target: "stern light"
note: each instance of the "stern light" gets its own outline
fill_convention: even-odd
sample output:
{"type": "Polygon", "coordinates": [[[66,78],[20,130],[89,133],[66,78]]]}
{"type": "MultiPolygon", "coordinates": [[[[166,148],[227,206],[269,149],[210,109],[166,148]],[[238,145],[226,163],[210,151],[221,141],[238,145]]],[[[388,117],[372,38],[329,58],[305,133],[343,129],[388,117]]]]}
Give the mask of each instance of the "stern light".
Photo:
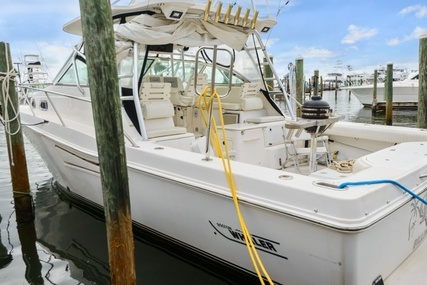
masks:
{"type": "Polygon", "coordinates": [[[166,18],[170,20],[181,20],[186,13],[188,9],[188,6],[186,5],[180,5],[165,3],[165,4],[161,6],[161,9],[166,18]]]}

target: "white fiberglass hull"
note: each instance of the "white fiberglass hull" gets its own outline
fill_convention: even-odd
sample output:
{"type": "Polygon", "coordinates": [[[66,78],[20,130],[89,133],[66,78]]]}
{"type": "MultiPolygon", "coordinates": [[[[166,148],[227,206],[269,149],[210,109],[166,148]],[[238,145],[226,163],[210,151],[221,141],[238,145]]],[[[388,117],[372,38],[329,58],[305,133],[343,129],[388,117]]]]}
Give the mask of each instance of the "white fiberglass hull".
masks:
{"type": "MultiPolygon", "coordinates": [[[[279,284],[332,284],[341,285],[370,284],[380,275],[387,277],[425,238],[426,224],[422,220],[425,207],[394,188],[396,200],[384,201],[380,208],[369,208],[382,197],[364,196],[371,192],[389,191],[388,185],[371,186],[367,188],[340,190],[314,184],[321,179],[298,175],[290,175],[286,172],[235,162],[233,168],[243,214],[261,258],[272,279],[279,284]],[[339,214],[330,216],[330,209],[339,214]]],[[[186,246],[197,252],[248,272],[254,271],[246,249],[234,207],[219,160],[205,161],[203,155],[161,146],[144,141],[138,148],[127,147],[128,168],[132,215],[134,221],[138,224],[186,246]]],[[[60,184],[73,193],[93,203],[102,205],[102,192],[94,138],[50,122],[44,125],[26,128],[26,133],[37,149],[60,184]]],[[[401,175],[404,170],[392,167],[384,169],[375,168],[370,172],[356,174],[354,179],[368,179],[380,174],[386,178],[401,177],[405,182],[415,186],[419,195],[426,197],[426,188],[423,181],[408,174],[401,175]]],[[[417,167],[416,173],[427,173],[426,164],[417,167]]],[[[24,114],[24,120],[31,121],[31,117],[24,114]]]]}
{"type": "MultiPolygon", "coordinates": [[[[418,103],[418,81],[412,80],[414,81],[397,81],[393,82],[393,102],[398,103],[418,103]]],[[[353,95],[366,107],[372,106],[373,102],[373,84],[369,85],[365,85],[346,87],[346,89],[350,90],[353,95]]],[[[377,103],[385,102],[384,91],[384,83],[378,83],[377,88],[377,103]]]]}

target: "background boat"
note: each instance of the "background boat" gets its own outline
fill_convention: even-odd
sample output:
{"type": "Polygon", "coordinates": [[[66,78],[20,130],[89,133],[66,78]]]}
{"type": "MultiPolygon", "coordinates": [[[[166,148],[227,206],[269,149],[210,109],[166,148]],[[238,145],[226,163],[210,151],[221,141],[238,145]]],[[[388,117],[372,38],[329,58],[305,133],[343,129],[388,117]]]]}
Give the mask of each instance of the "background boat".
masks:
{"type": "MultiPolygon", "coordinates": [[[[393,104],[397,106],[406,107],[416,107],[418,102],[418,72],[414,72],[409,75],[405,80],[393,81],[393,104]]],[[[364,84],[356,86],[347,86],[342,88],[350,91],[361,103],[365,107],[371,107],[373,104],[373,96],[374,84],[364,84]]],[[[385,83],[377,83],[377,99],[376,103],[385,103],[384,92],[384,87],[385,83]]]]}

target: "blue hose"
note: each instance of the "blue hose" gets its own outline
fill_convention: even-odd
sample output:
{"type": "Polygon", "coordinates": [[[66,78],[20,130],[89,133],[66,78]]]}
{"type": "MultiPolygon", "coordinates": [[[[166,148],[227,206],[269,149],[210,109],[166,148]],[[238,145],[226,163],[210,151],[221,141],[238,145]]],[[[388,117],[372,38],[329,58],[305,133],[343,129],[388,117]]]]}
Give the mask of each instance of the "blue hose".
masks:
{"type": "Polygon", "coordinates": [[[397,186],[409,194],[423,203],[427,205],[427,201],[404,186],[396,181],[392,180],[370,180],[372,181],[367,181],[349,182],[345,182],[341,183],[337,188],[342,189],[348,186],[371,185],[374,184],[390,183],[393,184],[397,186]]]}

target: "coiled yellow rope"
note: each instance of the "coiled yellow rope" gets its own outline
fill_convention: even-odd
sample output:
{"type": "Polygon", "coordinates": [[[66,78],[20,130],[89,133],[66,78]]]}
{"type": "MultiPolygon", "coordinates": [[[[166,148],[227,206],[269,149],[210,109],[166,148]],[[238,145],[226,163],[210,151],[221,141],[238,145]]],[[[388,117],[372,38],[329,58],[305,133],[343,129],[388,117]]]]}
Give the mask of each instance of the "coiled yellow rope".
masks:
{"type": "Polygon", "coordinates": [[[230,160],[223,119],[220,98],[216,90],[211,92],[210,86],[207,86],[198,98],[198,104],[202,118],[206,126],[208,125],[207,118],[210,107],[214,100],[217,100],[220,114],[220,123],[222,127],[222,133],[224,142],[225,156],[222,150],[221,143],[216,122],[213,116],[211,118],[210,140],[213,148],[217,156],[221,158],[226,177],[232,196],[241,228],[245,239],[245,243],[252,262],[261,284],[265,285],[263,276],[267,279],[270,285],[274,284],[266,270],[259,256],[256,248],[253,243],[253,241],[247,228],[239,206],[236,188],[233,175],[232,173],[230,160]],[[208,93],[212,93],[210,97],[206,97],[208,93]]]}

